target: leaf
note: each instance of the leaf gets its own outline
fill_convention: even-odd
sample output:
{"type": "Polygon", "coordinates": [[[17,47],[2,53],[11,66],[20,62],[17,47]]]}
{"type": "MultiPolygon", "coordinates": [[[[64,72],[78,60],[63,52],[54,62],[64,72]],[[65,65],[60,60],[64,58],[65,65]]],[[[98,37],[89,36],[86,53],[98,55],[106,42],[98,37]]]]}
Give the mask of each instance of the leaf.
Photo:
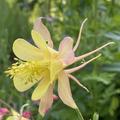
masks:
{"type": "Polygon", "coordinates": [[[93,75],[85,77],[83,81],[88,81],[89,80],[93,81],[100,82],[106,85],[110,84],[112,80],[115,75],[116,74],[111,73],[113,74],[104,73],[102,73],[98,75],[93,75]]]}
{"type": "Polygon", "coordinates": [[[118,40],[116,41],[120,40],[120,34],[116,34],[112,32],[109,32],[105,34],[105,37],[115,40],[118,40]]]}
{"type": "Polygon", "coordinates": [[[102,69],[103,71],[112,72],[120,72],[120,63],[118,62],[119,63],[107,64],[103,65],[102,69]]]}

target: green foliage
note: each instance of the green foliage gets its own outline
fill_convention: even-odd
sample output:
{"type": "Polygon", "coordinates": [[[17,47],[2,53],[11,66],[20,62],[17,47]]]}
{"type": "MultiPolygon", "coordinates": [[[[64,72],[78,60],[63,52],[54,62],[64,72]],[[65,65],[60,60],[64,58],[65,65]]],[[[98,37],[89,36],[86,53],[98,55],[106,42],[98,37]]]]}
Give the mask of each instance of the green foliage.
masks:
{"type": "MultiPolygon", "coordinates": [[[[120,74],[119,76],[120,68],[120,19],[120,1],[118,0],[69,0],[32,0],[24,1],[26,0],[0,0],[0,56],[0,97],[16,109],[18,108],[27,102],[29,102],[31,106],[29,109],[33,112],[33,119],[38,120],[42,120],[41,116],[36,115],[37,111],[37,107],[31,102],[30,97],[32,89],[29,91],[21,94],[14,88],[12,80],[8,79],[5,75],[4,72],[10,64],[14,62],[14,55],[12,51],[12,44],[15,39],[19,37],[25,38],[29,41],[31,39],[30,34],[30,30],[32,29],[32,25],[35,19],[40,16],[46,16],[48,21],[45,22],[49,29],[51,33],[56,48],[58,48],[58,45],[64,36],[68,35],[74,38],[74,41],[76,41],[79,30],[80,24],[87,16],[88,20],[85,26],[82,34],[81,43],[78,50],[77,49],[76,55],[80,55],[88,51],[90,51],[100,46],[109,41],[114,41],[116,44],[101,51],[103,55],[95,62],[89,65],[75,74],[81,81],[84,85],[88,87],[90,93],[88,93],[71,81],[71,85],[73,96],[83,115],[86,120],[91,118],[94,120],[98,120],[98,118],[101,120],[118,120],[120,117],[120,74]]],[[[76,112],[62,103],[60,100],[54,102],[54,105],[44,118],[46,120],[78,120],[76,112]]],[[[81,64],[82,60],[75,65],[75,66],[81,64]]]]}

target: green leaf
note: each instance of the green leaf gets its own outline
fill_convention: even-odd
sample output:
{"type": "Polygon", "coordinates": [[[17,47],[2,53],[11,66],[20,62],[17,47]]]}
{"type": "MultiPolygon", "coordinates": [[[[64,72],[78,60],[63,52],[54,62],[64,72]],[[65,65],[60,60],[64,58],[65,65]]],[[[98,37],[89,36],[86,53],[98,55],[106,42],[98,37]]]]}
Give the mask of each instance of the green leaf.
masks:
{"type": "Polygon", "coordinates": [[[115,75],[115,74],[102,73],[98,75],[96,75],[86,76],[83,81],[88,81],[89,80],[93,81],[100,82],[106,85],[110,84],[112,80],[115,75]]]}
{"type": "Polygon", "coordinates": [[[115,40],[120,40],[120,34],[116,34],[111,32],[109,32],[105,34],[105,37],[115,40]]]}
{"type": "Polygon", "coordinates": [[[102,69],[103,71],[114,72],[120,72],[120,63],[118,62],[119,63],[107,64],[103,65],[102,69]]]}

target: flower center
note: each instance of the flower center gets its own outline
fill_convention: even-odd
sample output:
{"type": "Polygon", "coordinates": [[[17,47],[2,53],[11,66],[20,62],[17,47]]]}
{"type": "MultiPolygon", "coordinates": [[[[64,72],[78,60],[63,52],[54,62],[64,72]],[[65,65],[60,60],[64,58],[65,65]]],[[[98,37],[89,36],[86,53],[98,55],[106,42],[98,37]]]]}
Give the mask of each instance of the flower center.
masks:
{"type": "Polygon", "coordinates": [[[54,53],[56,54],[50,54],[50,59],[48,60],[31,61],[24,62],[22,61],[17,61],[16,63],[12,64],[12,66],[8,71],[4,72],[12,77],[11,78],[17,77],[23,79],[24,79],[25,83],[23,84],[28,84],[30,82],[38,81],[45,77],[46,74],[44,73],[49,73],[45,71],[49,71],[50,77],[50,81],[51,83],[58,78],[57,77],[57,76],[59,73],[63,68],[62,62],[60,60],[58,54],[54,53]]]}
{"type": "Polygon", "coordinates": [[[18,77],[25,79],[25,84],[27,84],[29,82],[33,82],[34,80],[39,81],[41,79],[42,75],[48,68],[48,61],[36,61],[24,62],[20,61],[22,62],[17,62],[13,64],[11,68],[10,67],[8,71],[6,71],[7,74],[11,76],[11,78],[13,78],[17,76],[18,77]]]}

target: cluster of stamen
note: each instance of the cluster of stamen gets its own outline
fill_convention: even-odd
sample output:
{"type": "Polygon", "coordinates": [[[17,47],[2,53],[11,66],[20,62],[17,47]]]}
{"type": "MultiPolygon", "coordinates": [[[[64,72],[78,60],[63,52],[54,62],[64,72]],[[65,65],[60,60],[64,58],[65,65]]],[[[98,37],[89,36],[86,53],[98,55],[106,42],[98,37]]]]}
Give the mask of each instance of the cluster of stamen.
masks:
{"type": "Polygon", "coordinates": [[[34,82],[35,80],[38,81],[42,78],[42,75],[47,68],[48,68],[48,64],[47,62],[43,64],[42,62],[38,61],[31,61],[25,62],[21,61],[19,62],[19,61],[17,62],[11,65],[13,66],[7,70],[9,71],[6,71],[6,74],[10,75],[12,79],[13,78],[17,76],[18,78],[18,76],[22,78],[20,79],[26,79],[25,82],[26,85],[28,82],[34,82]]]}

